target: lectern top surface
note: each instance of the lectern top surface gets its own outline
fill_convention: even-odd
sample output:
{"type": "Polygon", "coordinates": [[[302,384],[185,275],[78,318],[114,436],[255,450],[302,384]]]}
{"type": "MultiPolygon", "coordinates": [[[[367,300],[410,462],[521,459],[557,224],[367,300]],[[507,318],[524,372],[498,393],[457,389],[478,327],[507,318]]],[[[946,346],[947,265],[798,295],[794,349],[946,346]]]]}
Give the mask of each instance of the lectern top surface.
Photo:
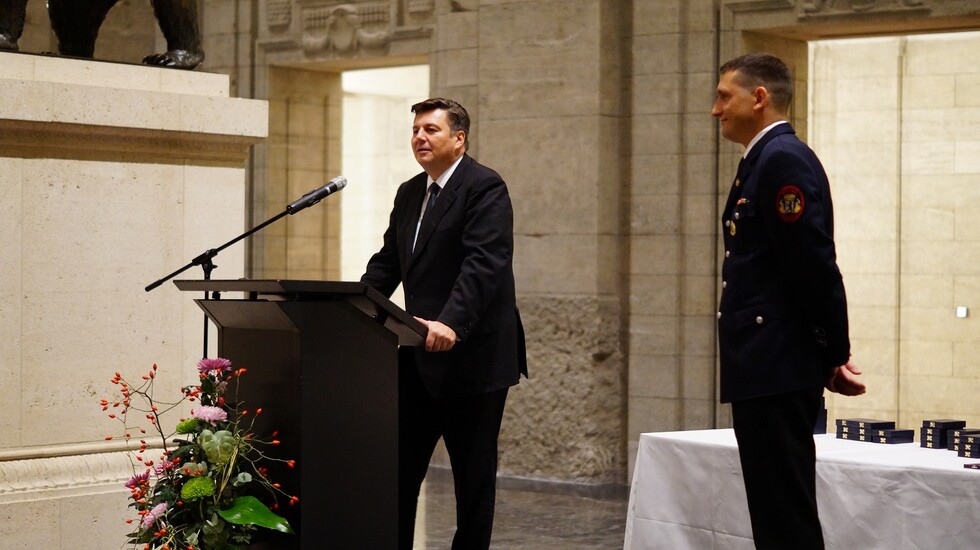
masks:
{"type": "Polygon", "coordinates": [[[363,283],[351,281],[293,280],[271,279],[230,279],[226,280],[178,280],[173,283],[182,291],[254,292],[267,294],[288,293],[338,294],[367,294],[373,291],[379,296],[374,289],[363,283]]]}
{"type": "Polygon", "coordinates": [[[234,280],[177,280],[173,283],[182,291],[226,292],[243,292],[252,300],[287,301],[309,301],[332,300],[348,302],[368,315],[378,320],[389,329],[399,335],[399,343],[403,345],[419,345],[424,342],[427,331],[424,325],[369,285],[359,282],[345,281],[289,280],[255,279],[238,279],[234,280]]]}

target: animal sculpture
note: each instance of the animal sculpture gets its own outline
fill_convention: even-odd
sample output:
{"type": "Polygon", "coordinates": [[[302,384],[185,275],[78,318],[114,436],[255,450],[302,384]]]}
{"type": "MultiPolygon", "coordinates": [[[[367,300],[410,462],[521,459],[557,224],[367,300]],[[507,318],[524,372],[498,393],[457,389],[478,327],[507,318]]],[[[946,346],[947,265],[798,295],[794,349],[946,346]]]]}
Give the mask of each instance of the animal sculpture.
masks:
{"type": "MultiPolygon", "coordinates": [[[[167,41],[167,52],[149,54],[142,59],[145,64],[178,68],[191,70],[200,65],[205,57],[201,45],[196,0],[150,0],[161,30],[167,41]]],[[[92,58],[99,30],[109,10],[116,4],[117,0],[47,0],[49,16],[53,30],[58,40],[58,47],[60,55],[92,58]]],[[[27,0],[0,0],[0,49],[17,50],[25,21],[27,0]]]]}

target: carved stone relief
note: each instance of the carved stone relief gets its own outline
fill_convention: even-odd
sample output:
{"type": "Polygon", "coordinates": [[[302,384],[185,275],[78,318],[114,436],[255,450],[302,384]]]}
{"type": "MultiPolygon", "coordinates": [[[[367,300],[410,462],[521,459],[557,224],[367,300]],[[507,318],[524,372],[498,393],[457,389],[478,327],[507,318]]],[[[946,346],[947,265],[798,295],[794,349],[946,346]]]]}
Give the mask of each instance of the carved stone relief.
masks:
{"type": "Polygon", "coordinates": [[[770,11],[786,9],[790,9],[794,7],[793,0],[730,0],[723,3],[726,9],[738,13],[745,12],[770,11]]]}
{"type": "Polygon", "coordinates": [[[288,29],[292,21],[292,0],[267,0],[266,7],[266,19],[268,27],[271,31],[279,33],[283,32],[288,29]]]}
{"type": "Polygon", "coordinates": [[[302,43],[304,51],[311,53],[327,50],[343,54],[352,52],[360,48],[384,48],[390,40],[387,6],[382,3],[360,4],[345,4],[336,6],[304,9],[302,17],[303,22],[302,43]]]}
{"type": "Polygon", "coordinates": [[[802,3],[802,12],[807,15],[837,15],[855,13],[874,12],[878,13],[904,11],[913,8],[920,8],[927,4],[927,0],[807,0],[802,3]]]}
{"type": "Polygon", "coordinates": [[[773,11],[798,8],[800,18],[809,17],[837,16],[870,13],[879,14],[900,13],[907,14],[914,11],[918,12],[927,11],[930,0],[723,0],[723,5],[729,10],[736,13],[769,11],[773,11]]]}
{"type": "Polygon", "coordinates": [[[342,57],[358,55],[382,55],[388,52],[393,41],[430,35],[437,7],[434,0],[267,0],[266,9],[267,24],[270,32],[284,34],[290,29],[295,15],[299,23],[298,34],[295,38],[306,55],[320,57],[334,55],[342,57]]]}
{"type": "Polygon", "coordinates": [[[409,13],[414,15],[431,13],[434,8],[434,0],[407,0],[409,13]]]}

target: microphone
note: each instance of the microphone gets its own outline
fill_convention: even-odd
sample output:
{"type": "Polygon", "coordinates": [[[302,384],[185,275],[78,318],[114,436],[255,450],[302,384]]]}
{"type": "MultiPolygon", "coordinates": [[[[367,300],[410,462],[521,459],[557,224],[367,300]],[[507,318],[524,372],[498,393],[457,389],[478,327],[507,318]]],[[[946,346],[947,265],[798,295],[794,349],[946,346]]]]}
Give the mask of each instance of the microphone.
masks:
{"type": "Polygon", "coordinates": [[[291,215],[316,204],[328,196],[343,189],[347,184],[346,178],[342,176],[338,176],[330,181],[322,187],[312,190],[287,206],[286,211],[291,215]]]}

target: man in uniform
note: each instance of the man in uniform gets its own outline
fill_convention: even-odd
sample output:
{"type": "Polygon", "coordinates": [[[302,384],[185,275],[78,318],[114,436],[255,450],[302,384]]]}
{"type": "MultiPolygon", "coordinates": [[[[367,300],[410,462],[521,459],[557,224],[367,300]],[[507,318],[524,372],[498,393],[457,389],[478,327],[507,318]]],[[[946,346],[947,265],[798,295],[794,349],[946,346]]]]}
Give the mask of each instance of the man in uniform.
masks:
{"type": "Polygon", "coordinates": [[[746,147],[723,213],[724,256],[722,290],[718,319],[721,366],[721,402],[732,402],[733,425],[738,444],[755,544],[758,549],[820,549],[824,547],[815,494],[815,448],[812,436],[824,388],[846,395],[860,395],[866,388],[856,377],[861,372],[851,363],[846,298],[833,240],[833,209],[827,175],[814,153],[797,138],[787,118],[793,90],[791,72],[781,60],[769,54],[747,54],[723,64],[711,114],[719,120],[723,137],[746,147]]]}

